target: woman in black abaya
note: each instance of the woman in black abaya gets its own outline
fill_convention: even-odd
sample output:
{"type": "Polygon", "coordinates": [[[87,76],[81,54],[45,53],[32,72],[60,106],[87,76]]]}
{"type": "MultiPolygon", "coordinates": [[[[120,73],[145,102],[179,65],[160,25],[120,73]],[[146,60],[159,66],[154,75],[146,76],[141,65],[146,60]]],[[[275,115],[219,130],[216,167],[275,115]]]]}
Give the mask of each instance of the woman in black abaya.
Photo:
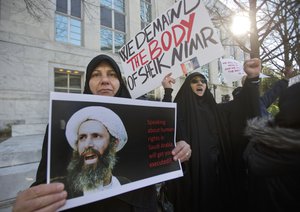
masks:
{"type": "MultiPolygon", "coordinates": [[[[67,195],[63,184],[54,183],[46,184],[47,169],[48,137],[48,128],[47,126],[42,151],[42,157],[37,171],[36,180],[31,186],[31,187],[19,193],[15,202],[13,209],[13,211],[34,211],[39,210],[56,211],[65,204],[67,195]]],[[[115,60],[107,55],[102,55],[102,54],[93,58],[87,66],[86,74],[86,78],[84,90],[84,94],[88,94],[119,97],[126,98],[131,98],[128,90],[122,78],[120,70],[115,60]]],[[[149,186],[145,187],[116,196],[74,208],[69,209],[69,211],[112,211],[116,212],[120,211],[125,212],[157,212],[157,204],[156,189],[154,185],[149,186]]],[[[174,154],[173,155],[176,160],[178,159],[182,161],[188,160],[190,156],[190,146],[183,141],[177,143],[176,147],[173,150],[174,154]]]]}
{"type": "MultiPolygon", "coordinates": [[[[119,67],[113,58],[106,55],[101,54],[93,58],[87,66],[85,86],[84,89],[84,94],[102,95],[119,97],[126,98],[131,98],[130,94],[123,81],[119,67]],[[103,63],[109,64],[115,75],[116,80],[120,83],[114,85],[111,81],[113,80],[103,80],[95,84],[92,89],[91,85],[91,81],[93,78],[93,72],[103,63]],[[113,94],[107,94],[107,90],[112,90],[110,89],[114,88],[113,94]],[[106,94],[100,93],[102,92],[106,92],[106,94]]],[[[81,206],[69,209],[68,211],[98,211],[102,210],[107,211],[109,210],[114,211],[138,211],[142,212],[147,211],[156,211],[157,206],[156,193],[155,186],[150,186],[129,192],[116,196],[81,206]]],[[[47,142],[48,126],[44,140],[42,157],[37,173],[36,182],[31,186],[35,186],[46,182],[47,146],[47,142]]],[[[109,71],[108,74],[112,74],[109,71]]]]}
{"type": "Polygon", "coordinates": [[[228,137],[224,128],[224,123],[218,110],[217,105],[212,95],[207,87],[207,82],[204,76],[197,72],[188,76],[178,93],[174,101],[177,103],[178,111],[178,126],[177,139],[186,141],[191,145],[192,155],[188,163],[185,163],[184,177],[172,182],[173,186],[168,186],[170,192],[173,188],[175,182],[178,190],[172,194],[181,193],[176,197],[171,197],[171,201],[175,204],[176,211],[210,211],[222,209],[227,200],[221,200],[227,196],[223,192],[229,190],[220,185],[226,186],[226,182],[230,181],[228,172],[229,168],[225,158],[231,157],[230,148],[223,145],[229,143],[227,140],[228,137]],[[192,87],[195,87],[195,93],[192,87]]]}

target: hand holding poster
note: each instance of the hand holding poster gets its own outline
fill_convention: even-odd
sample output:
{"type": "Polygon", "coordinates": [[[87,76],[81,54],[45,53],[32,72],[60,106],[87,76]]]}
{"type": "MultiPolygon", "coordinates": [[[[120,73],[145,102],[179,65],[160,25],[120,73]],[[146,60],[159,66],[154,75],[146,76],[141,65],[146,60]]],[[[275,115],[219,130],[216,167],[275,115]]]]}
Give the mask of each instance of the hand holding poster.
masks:
{"type": "Polygon", "coordinates": [[[172,76],[176,78],[185,74],[188,69],[184,66],[193,59],[195,63],[201,66],[223,55],[223,48],[215,29],[204,6],[200,0],[183,0],[176,3],[162,15],[158,17],[141,31],[136,34],[135,37],[122,47],[119,52],[128,87],[132,97],[136,98],[152,90],[161,85],[161,81],[165,75],[172,72],[172,76]]]}

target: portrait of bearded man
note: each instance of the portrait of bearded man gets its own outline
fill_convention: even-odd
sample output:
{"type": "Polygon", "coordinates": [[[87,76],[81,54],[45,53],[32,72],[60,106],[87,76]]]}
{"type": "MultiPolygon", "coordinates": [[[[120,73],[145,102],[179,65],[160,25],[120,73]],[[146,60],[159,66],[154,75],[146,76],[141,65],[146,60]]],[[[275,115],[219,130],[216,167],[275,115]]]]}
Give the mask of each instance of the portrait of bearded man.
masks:
{"type": "Polygon", "coordinates": [[[130,182],[127,178],[113,176],[113,169],[117,162],[117,158],[116,153],[121,150],[127,141],[127,133],[122,121],[118,115],[108,108],[97,106],[90,106],[82,109],[73,114],[66,125],[66,136],[69,144],[73,149],[72,156],[67,168],[67,176],[65,178],[68,190],[68,198],[71,198],[105,190],[105,189],[114,188],[123,184],[130,182]]]}

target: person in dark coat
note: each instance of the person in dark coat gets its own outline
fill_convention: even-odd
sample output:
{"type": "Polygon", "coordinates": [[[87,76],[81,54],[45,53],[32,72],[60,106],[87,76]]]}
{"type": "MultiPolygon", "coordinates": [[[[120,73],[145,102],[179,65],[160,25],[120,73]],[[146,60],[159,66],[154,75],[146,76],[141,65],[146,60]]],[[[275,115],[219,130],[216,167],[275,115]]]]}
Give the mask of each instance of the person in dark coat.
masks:
{"type": "MultiPolygon", "coordinates": [[[[36,182],[32,184],[31,188],[19,193],[13,208],[14,211],[31,211],[39,209],[43,209],[49,211],[55,211],[65,204],[67,193],[64,189],[64,184],[60,183],[54,183],[46,184],[47,168],[47,153],[48,127],[47,127],[44,139],[42,151],[42,157],[38,169],[36,177],[36,182]]],[[[89,94],[120,97],[127,98],[131,98],[130,94],[122,78],[120,69],[114,59],[106,55],[101,54],[91,60],[87,67],[84,94],[89,94]]],[[[126,193],[85,205],[69,209],[71,211],[110,211],[119,212],[157,212],[157,199],[155,185],[151,185],[146,187],[131,191],[126,193]]],[[[189,145],[182,140],[173,150],[174,159],[184,161],[189,159],[191,151],[189,145]]]]}
{"type": "Polygon", "coordinates": [[[244,153],[244,158],[247,164],[248,170],[249,193],[248,206],[248,211],[272,211],[277,212],[296,211],[300,211],[300,121],[300,82],[286,89],[279,98],[279,113],[272,117],[260,117],[250,120],[246,129],[246,134],[251,139],[244,153]]]}
{"type": "Polygon", "coordinates": [[[245,62],[244,69],[248,76],[240,96],[240,100],[235,100],[229,109],[217,104],[208,88],[207,80],[201,73],[197,72],[188,75],[173,101],[177,103],[178,112],[177,123],[178,128],[177,133],[177,139],[185,140],[191,145],[192,153],[190,160],[184,163],[184,177],[166,182],[168,198],[174,205],[175,211],[196,211],[221,211],[227,209],[231,211],[236,208],[235,202],[236,194],[234,182],[235,178],[234,152],[239,146],[232,136],[233,131],[241,136],[243,133],[243,126],[246,126],[246,120],[259,114],[259,107],[258,100],[259,96],[258,87],[258,78],[261,67],[259,59],[253,59],[245,62]],[[233,125],[230,121],[236,121],[235,129],[230,129],[229,124],[233,125]],[[231,114],[228,114],[230,110],[231,114]]]}
{"type": "MultiPolygon", "coordinates": [[[[243,210],[245,205],[247,205],[248,186],[247,177],[247,169],[245,163],[243,159],[243,153],[249,141],[249,139],[244,134],[240,134],[241,130],[243,131],[246,126],[244,119],[236,118],[248,114],[248,117],[243,118],[249,119],[256,116],[254,111],[248,110],[254,107],[247,104],[248,107],[244,107],[243,110],[237,108],[238,102],[245,102],[249,100],[247,96],[244,95],[243,97],[239,95],[243,88],[244,87],[237,87],[232,93],[235,101],[231,101],[223,106],[226,111],[228,122],[228,128],[230,132],[231,136],[231,141],[235,143],[233,152],[234,158],[234,184],[236,196],[235,198],[236,200],[238,210],[243,210]],[[246,109],[248,112],[244,113],[246,109]]],[[[288,85],[289,79],[293,74],[293,70],[289,70],[284,72],[285,78],[278,81],[274,83],[274,85],[261,96],[259,98],[259,112],[258,116],[264,117],[265,116],[270,116],[267,109],[271,104],[275,102],[278,97],[284,92],[288,85]]],[[[242,78],[242,84],[244,85],[245,81],[242,78]]],[[[251,103],[251,101],[247,103],[251,103]]]]}

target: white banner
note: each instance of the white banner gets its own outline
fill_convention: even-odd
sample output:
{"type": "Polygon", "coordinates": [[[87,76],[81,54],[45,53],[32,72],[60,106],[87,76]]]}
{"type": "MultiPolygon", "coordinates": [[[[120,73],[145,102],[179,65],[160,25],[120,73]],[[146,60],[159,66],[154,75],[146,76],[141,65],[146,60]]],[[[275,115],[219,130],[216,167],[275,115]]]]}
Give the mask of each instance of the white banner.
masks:
{"type": "Polygon", "coordinates": [[[239,61],[232,59],[221,59],[220,61],[221,63],[222,71],[224,79],[225,82],[228,83],[240,80],[245,74],[243,70],[243,66],[239,61]]]}
{"type": "Polygon", "coordinates": [[[136,98],[160,86],[164,76],[172,71],[172,77],[177,78],[188,72],[208,63],[217,58],[221,57],[224,53],[219,37],[204,6],[200,0],[183,0],[176,3],[164,13],[139,32],[126,44],[119,51],[128,88],[133,98],[136,98]]]}

